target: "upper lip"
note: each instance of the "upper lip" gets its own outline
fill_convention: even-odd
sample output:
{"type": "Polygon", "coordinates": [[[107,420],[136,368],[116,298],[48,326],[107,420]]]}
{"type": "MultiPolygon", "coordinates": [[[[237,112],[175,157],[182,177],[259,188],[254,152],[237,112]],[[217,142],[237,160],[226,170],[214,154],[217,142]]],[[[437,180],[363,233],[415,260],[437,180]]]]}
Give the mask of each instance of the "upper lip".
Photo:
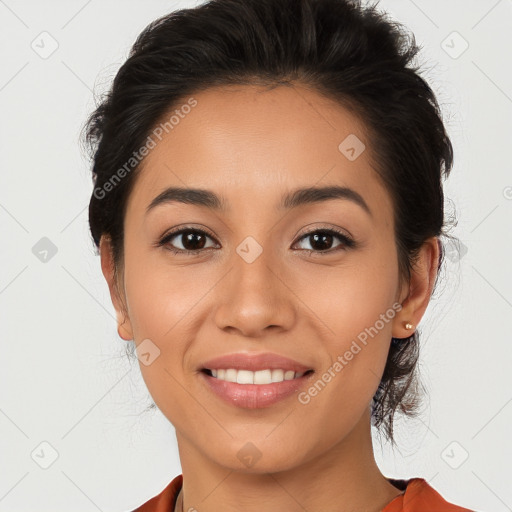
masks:
{"type": "Polygon", "coordinates": [[[290,358],[273,353],[258,353],[254,354],[248,353],[233,353],[214,358],[204,362],[201,366],[201,369],[235,369],[255,371],[270,369],[282,369],[286,371],[305,372],[312,369],[290,358]]]}

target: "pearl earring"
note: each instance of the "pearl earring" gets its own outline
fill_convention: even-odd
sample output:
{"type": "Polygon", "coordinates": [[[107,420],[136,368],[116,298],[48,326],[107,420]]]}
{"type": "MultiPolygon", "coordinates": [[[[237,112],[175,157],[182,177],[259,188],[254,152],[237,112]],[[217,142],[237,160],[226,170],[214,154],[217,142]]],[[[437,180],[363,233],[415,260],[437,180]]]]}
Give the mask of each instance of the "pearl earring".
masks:
{"type": "Polygon", "coordinates": [[[413,328],[413,324],[412,324],[408,322],[406,323],[405,324],[405,329],[409,330],[413,328]]]}

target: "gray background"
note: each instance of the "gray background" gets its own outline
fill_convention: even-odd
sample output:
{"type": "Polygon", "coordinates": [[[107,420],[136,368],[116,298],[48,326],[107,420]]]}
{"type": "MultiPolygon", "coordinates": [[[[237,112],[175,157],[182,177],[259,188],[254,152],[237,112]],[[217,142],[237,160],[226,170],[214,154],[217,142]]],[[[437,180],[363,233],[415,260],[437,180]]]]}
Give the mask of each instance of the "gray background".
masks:
{"type": "MultiPolygon", "coordinates": [[[[159,411],[140,414],[152,402],[136,366],[124,356],[124,342],[117,336],[114,312],[87,227],[87,207],[92,188],[88,163],[78,144],[80,128],[94,107],[93,92],[105,91],[139,32],[154,19],[177,8],[193,6],[201,2],[127,1],[31,1],[0,0],[0,65],[1,151],[0,221],[2,228],[0,295],[1,328],[0,387],[0,511],[129,511],[159,492],[180,470],[173,428],[159,411]]],[[[446,186],[447,214],[455,213],[459,220],[453,232],[462,242],[460,257],[450,251],[444,276],[420,326],[422,337],[421,375],[429,394],[421,418],[397,424],[398,450],[392,451],[375,436],[376,458],[386,477],[425,477],[446,499],[475,510],[499,512],[512,510],[510,425],[512,421],[511,351],[512,275],[510,268],[512,213],[512,179],[510,153],[512,126],[512,75],[510,63],[512,20],[512,0],[453,1],[385,0],[379,5],[408,26],[423,46],[424,74],[438,95],[455,151],[455,167],[446,186]]]]}

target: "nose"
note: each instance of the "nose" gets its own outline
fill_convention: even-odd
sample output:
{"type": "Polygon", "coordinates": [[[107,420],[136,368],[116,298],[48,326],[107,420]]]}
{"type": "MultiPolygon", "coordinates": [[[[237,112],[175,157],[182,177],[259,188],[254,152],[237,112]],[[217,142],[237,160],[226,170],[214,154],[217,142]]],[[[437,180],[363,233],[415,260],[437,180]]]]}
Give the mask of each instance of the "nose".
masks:
{"type": "Polygon", "coordinates": [[[225,331],[230,331],[246,337],[262,337],[269,331],[290,330],[296,319],[296,307],[294,295],[285,279],[281,266],[272,255],[270,251],[259,249],[250,240],[247,245],[241,244],[231,260],[231,269],[217,288],[215,319],[217,327],[225,331]],[[255,258],[256,252],[260,252],[255,258]]]}

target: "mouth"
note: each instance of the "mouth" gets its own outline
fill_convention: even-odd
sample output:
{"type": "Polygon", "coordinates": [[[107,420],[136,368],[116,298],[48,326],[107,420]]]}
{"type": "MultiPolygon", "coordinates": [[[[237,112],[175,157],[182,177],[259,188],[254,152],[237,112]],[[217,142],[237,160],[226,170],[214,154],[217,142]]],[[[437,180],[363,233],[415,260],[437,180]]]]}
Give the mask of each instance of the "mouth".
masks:
{"type": "Polygon", "coordinates": [[[200,363],[197,368],[200,379],[210,393],[232,406],[248,409],[259,409],[283,402],[311,383],[315,371],[307,364],[280,354],[268,352],[263,353],[237,352],[223,355],[200,363]]]}
{"type": "Polygon", "coordinates": [[[271,368],[254,371],[242,369],[230,368],[215,369],[203,368],[201,372],[211,377],[221,381],[229,382],[244,385],[267,385],[275,383],[280,383],[286,381],[296,380],[315,372],[311,369],[301,372],[290,370],[271,368]]]}
{"type": "Polygon", "coordinates": [[[198,374],[206,388],[214,396],[221,399],[223,403],[247,410],[262,409],[286,403],[286,399],[290,399],[302,389],[310,385],[313,378],[314,370],[310,369],[303,372],[296,372],[289,370],[285,372],[281,369],[266,369],[255,371],[240,369],[213,369],[203,368],[198,374]]]}

